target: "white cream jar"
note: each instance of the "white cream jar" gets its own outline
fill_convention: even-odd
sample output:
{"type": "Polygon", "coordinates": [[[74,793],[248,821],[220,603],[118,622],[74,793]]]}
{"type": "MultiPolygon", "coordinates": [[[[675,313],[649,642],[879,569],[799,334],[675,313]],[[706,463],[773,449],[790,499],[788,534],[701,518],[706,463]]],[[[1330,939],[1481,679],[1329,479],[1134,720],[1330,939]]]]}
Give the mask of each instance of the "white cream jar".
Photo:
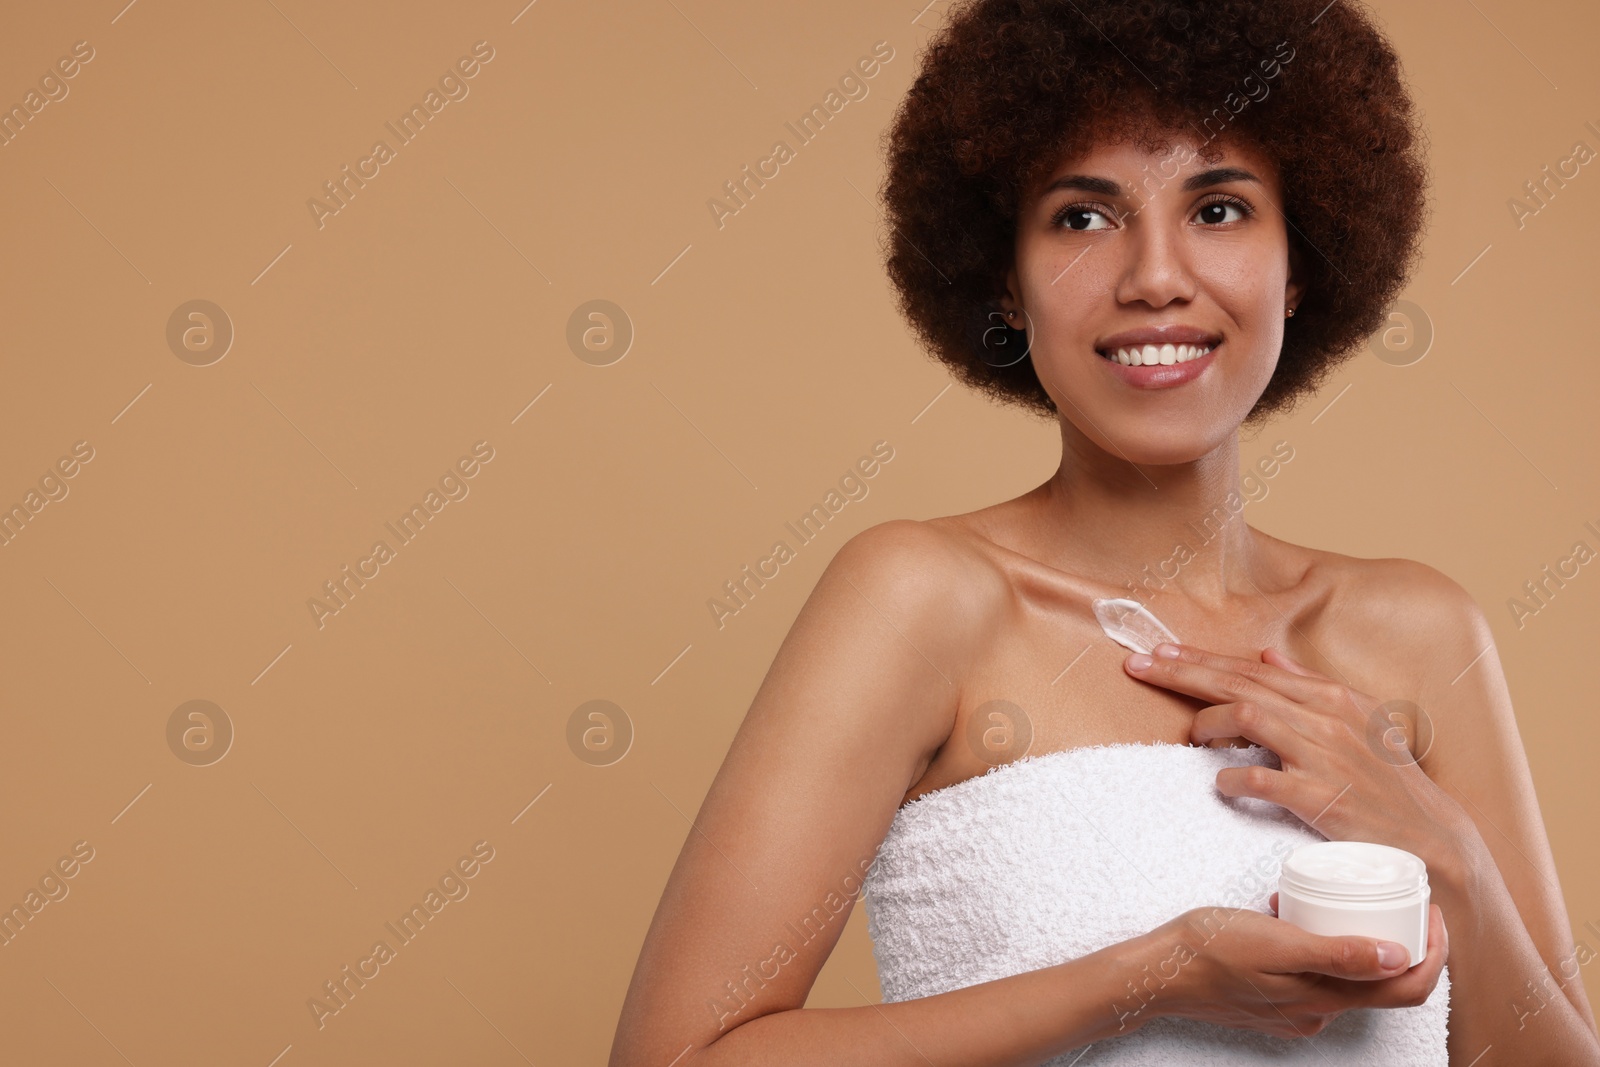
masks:
{"type": "Polygon", "coordinates": [[[1278,889],[1278,917],[1310,932],[1324,936],[1359,935],[1400,943],[1410,954],[1409,966],[1420,962],[1426,954],[1430,892],[1425,864],[1415,855],[1391,846],[1355,841],[1323,841],[1299,846],[1282,864],[1278,889]]]}

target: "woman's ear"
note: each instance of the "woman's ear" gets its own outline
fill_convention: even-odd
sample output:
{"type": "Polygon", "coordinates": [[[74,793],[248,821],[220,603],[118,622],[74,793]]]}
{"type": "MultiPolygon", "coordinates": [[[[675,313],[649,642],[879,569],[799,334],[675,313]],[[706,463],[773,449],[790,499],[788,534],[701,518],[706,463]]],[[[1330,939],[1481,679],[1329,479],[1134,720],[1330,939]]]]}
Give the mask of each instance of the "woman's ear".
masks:
{"type": "Polygon", "coordinates": [[[1005,291],[1000,300],[1000,309],[1005,316],[1007,324],[1015,328],[1021,329],[1022,304],[1019,297],[1020,289],[1016,267],[1012,266],[1008,271],[1005,281],[1005,291]]]}
{"type": "Polygon", "coordinates": [[[1285,309],[1297,308],[1303,299],[1307,289],[1307,283],[1304,260],[1297,242],[1291,237],[1288,247],[1288,279],[1286,287],[1284,303],[1285,309]]]}

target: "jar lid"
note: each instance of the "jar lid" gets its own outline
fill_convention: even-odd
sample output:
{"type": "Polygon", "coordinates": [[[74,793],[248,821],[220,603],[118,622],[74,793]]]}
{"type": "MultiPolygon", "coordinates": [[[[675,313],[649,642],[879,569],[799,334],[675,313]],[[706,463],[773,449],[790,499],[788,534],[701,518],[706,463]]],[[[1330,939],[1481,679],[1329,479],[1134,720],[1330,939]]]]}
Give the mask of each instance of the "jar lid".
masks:
{"type": "Polygon", "coordinates": [[[1282,865],[1281,878],[1283,887],[1324,898],[1370,902],[1400,897],[1416,892],[1427,885],[1426,866],[1420,858],[1405,850],[1375,843],[1352,841],[1323,841],[1303,845],[1295,849],[1282,865]]]}

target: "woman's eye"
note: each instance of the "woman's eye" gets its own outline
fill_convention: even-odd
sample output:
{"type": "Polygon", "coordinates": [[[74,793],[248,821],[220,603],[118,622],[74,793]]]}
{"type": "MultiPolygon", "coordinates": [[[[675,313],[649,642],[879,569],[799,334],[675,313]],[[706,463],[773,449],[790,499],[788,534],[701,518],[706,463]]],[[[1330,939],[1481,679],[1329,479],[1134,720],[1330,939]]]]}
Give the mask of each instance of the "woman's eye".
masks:
{"type": "Polygon", "coordinates": [[[1246,216],[1241,205],[1228,201],[1215,201],[1201,207],[1197,213],[1201,221],[1208,224],[1219,224],[1239,220],[1246,216]],[[1237,213],[1235,218],[1226,217],[1229,210],[1237,213]]]}
{"type": "Polygon", "coordinates": [[[1101,209],[1080,205],[1070,205],[1057,212],[1055,219],[1056,224],[1065,228],[1080,231],[1095,230],[1109,228],[1109,217],[1101,209]],[[1103,225],[1094,225],[1093,220],[1098,218],[1103,225]]]}

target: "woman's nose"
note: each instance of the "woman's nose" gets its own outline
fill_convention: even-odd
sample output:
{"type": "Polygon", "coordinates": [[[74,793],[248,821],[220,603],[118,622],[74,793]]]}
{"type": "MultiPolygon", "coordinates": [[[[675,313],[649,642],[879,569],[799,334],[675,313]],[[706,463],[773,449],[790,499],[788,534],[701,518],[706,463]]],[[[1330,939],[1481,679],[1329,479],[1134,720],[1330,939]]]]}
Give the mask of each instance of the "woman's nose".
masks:
{"type": "Polygon", "coordinates": [[[1178,227],[1157,220],[1150,210],[1132,216],[1125,228],[1126,239],[1122,242],[1122,252],[1126,259],[1122,265],[1116,295],[1120,303],[1143,302],[1159,309],[1174,300],[1191,301],[1195,294],[1195,282],[1184,232],[1178,227]]]}

